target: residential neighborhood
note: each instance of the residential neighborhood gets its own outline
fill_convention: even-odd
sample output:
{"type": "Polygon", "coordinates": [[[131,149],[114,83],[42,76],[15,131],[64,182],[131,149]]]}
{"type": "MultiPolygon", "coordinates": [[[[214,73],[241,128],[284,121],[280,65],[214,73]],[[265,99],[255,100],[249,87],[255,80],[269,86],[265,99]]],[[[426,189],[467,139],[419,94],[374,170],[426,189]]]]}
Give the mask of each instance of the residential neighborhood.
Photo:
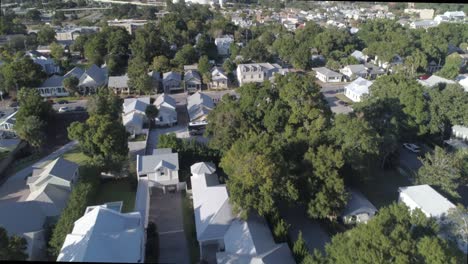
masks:
{"type": "Polygon", "coordinates": [[[210,264],[262,263],[266,264],[313,263],[468,263],[468,37],[468,5],[461,3],[304,1],[290,0],[20,0],[3,0],[0,9],[0,261],[210,264]]]}

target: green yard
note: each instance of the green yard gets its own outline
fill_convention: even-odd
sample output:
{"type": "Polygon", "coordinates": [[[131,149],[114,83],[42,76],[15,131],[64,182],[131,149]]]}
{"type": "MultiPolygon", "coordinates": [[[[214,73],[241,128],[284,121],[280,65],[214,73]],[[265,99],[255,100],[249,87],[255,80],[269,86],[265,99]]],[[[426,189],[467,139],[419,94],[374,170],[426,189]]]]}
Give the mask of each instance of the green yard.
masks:
{"type": "Polygon", "coordinates": [[[67,152],[62,156],[63,158],[76,163],[80,165],[83,165],[87,163],[88,159],[88,157],[84,155],[78,147],[75,148],[67,152]]]}
{"type": "Polygon", "coordinates": [[[353,100],[352,102],[348,97],[347,98],[344,94],[340,93],[335,95],[339,100],[349,103],[351,105],[353,104],[353,100]]]}
{"type": "Polygon", "coordinates": [[[136,179],[128,177],[129,178],[114,179],[110,179],[102,180],[98,190],[97,195],[94,201],[93,205],[98,205],[103,204],[108,202],[123,201],[122,213],[130,212],[134,210],[135,199],[136,193],[136,184],[131,183],[136,179]]]}
{"type": "Polygon", "coordinates": [[[145,141],[146,139],[146,134],[139,134],[141,135],[136,135],[135,138],[129,138],[129,141],[132,142],[141,141],[145,141]]]}
{"type": "Polygon", "coordinates": [[[373,168],[369,173],[368,180],[355,184],[373,204],[378,208],[388,205],[398,200],[398,188],[404,186],[412,185],[408,178],[399,173],[397,169],[388,170],[384,170],[379,168],[373,168]]]}
{"type": "Polygon", "coordinates": [[[189,243],[190,259],[192,260],[192,264],[196,262],[193,260],[199,260],[200,256],[199,255],[199,246],[196,235],[195,223],[193,206],[192,202],[187,195],[185,191],[182,193],[182,198],[183,220],[184,228],[187,241],[189,243]]]}

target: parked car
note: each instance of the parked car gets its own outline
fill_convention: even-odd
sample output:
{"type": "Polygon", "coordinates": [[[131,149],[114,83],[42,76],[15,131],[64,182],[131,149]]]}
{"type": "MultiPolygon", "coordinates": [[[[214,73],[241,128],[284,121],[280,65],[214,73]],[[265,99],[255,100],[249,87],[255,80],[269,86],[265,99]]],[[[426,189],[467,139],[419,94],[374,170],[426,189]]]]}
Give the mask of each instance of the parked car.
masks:
{"type": "Polygon", "coordinates": [[[85,108],[81,106],[77,106],[76,108],[75,106],[75,111],[86,111],[86,109],[85,108]]]}
{"type": "Polygon", "coordinates": [[[69,110],[69,108],[67,107],[60,107],[58,111],[60,113],[68,112],[69,110]]]}
{"type": "Polygon", "coordinates": [[[409,143],[403,143],[403,146],[410,151],[414,153],[419,153],[421,149],[420,148],[420,147],[415,144],[409,143]]]}
{"type": "Polygon", "coordinates": [[[11,103],[10,103],[9,107],[14,107],[12,108],[17,107],[19,106],[18,102],[13,102],[11,103]]]}
{"type": "Polygon", "coordinates": [[[70,103],[66,100],[62,100],[58,101],[58,104],[66,104],[70,103]]]}

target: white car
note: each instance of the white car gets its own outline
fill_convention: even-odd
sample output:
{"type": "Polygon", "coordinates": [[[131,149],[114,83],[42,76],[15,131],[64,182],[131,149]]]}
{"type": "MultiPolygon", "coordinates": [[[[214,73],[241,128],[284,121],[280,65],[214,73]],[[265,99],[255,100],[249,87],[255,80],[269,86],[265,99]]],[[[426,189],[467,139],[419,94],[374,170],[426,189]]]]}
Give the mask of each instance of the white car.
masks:
{"type": "Polygon", "coordinates": [[[414,144],[408,143],[403,143],[403,146],[410,151],[414,153],[419,153],[420,151],[420,147],[414,144]]]}
{"type": "Polygon", "coordinates": [[[60,107],[58,111],[60,113],[68,112],[69,110],[69,108],[67,107],[60,107]]]}

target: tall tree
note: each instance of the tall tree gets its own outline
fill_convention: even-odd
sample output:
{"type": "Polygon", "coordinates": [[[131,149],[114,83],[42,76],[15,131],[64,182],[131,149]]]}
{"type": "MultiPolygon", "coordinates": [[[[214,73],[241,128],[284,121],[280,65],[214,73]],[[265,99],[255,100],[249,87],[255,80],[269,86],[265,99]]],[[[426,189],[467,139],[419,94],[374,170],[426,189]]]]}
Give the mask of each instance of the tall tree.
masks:
{"type": "Polygon", "coordinates": [[[326,246],[326,255],[322,263],[341,263],[345,264],[360,263],[462,263],[462,257],[442,239],[437,236],[438,227],[434,219],[428,218],[418,209],[411,214],[406,205],[400,204],[393,204],[389,206],[381,208],[378,214],[365,225],[360,225],[346,232],[335,235],[332,239],[331,243],[326,246]]]}
{"type": "Polygon", "coordinates": [[[46,75],[41,66],[33,62],[31,58],[24,56],[16,59],[12,62],[7,64],[0,68],[0,70],[4,79],[3,82],[5,88],[9,91],[18,91],[22,87],[36,87],[45,79],[46,75]]]}
{"type": "Polygon", "coordinates": [[[38,42],[42,45],[47,45],[55,41],[55,34],[56,34],[53,28],[52,29],[49,25],[45,25],[41,27],[37,34],[37,38],[38,42]]]}
{"type": "Polygon", "coordinates": [[[171,70],[171,65],[169,60],[166,56],[162,55],[160,56],[156,56],[154,57],[152,62],[151,67],[154,71],[163,72],[161,73],[167,72],[171,70]]]}
{"type": "Polygon", "coordinates": [[[152,90],[152,81],[151,77],[147,74],[148,65],[145,60],[143,60],[137,57],[129,61],[128,72],[129,81],[128,86],[136,90],[140,93],[150,94],[152,90]]]}
{"type": "Polygon", "coordinates": [[[433,154],[427,153],[423,159],[421,159],[422,165],[419,170],[416,178],[417,184],[426,184],[438,186],[444,191],[454,197],[459,197],[459,196],[456,190],[460,184],[463,173],[463,163],[457,160],[464,157],[454,155],[447,152],[441,148],[436,146],[433,154]]]}
{"type": "Polygon", "coordinates": [[[172,61],[174,65],[178,65],[180,67],[178,68],[183,68],[184,65],[188,65],[196,62],[197,56],[196,51],[191,45],[187,44],[182,47],[175,55],[173,60],[172,61]]]}
{"type": "Polygon", "coordinates": [[[440,224],[442,233],[448,236],[449,239],[458,244],[460,249],[468,247],[468,209],[461,204],[460,204],[455,208],[451,208],[448,213],[446,217],[446,221],[442,221],[440,224]]]}
{"type": "Polygon", "coordinates": [[[15,126],[15,130],[19,137],[28,142],[32,146],[36,148],[40,148],[44,143],[46,137],[44,132],[45,126],[45,122],[39,119],[39,117],[35,115],[31,115],[24,118],[25,119],[20,119],[20,122],[16,122],[15,126]]]}
{"type": "Polygon", "coordinates": [[[209,73],[210,69],[210,64],[207,56],[201,56],[198,62],[198,71],[203,75],[207,73],[209,73]]]}
{"type": "Polygon", "coordinates": [[[0,227],[0,261],[27,261],[28,255],[26,252],[27,246],[27,242],[25,238],[14,235],[12,236],[8,236],[7,231],[2,227],[0,227]]]}
{"type": "Polygon", "coordinates": [[[50,45],[51,54],[50,52],[50,54],[56,63],[60,62],[65,53],[64,50],[64,48],[60,45],[57,43],[55,42],[50,45]]]}
{"type": "Polygon", "coordinates": [[[77,77],[73,76],[68,76],[70,77],[66,77],[63,81],[63,85],[66,90],[72,95],[74,95],[78,93],[78,88],[79,80],[77,77]]]}
{"type": "Polygon", "coordinates": [[[123,109],[123,99],[116,95],[109,89],[99,89],[98,93],[91,96],[88,101],[87,106],[87,110],[90,115],[109,115],[112,120],[120,120],[123,109]]]}
{"type": "Polygon", "coordinates": [[[462,60],[459,54],[457,53],[453,53],[446,58],[445,63],[445,64],[442,69],[438,72],[436,74],[442,77],[448,78],[449,79],[453,79],[458,76],[459,72],[460,72],[460,68],[462,64],[462,60]]]}

